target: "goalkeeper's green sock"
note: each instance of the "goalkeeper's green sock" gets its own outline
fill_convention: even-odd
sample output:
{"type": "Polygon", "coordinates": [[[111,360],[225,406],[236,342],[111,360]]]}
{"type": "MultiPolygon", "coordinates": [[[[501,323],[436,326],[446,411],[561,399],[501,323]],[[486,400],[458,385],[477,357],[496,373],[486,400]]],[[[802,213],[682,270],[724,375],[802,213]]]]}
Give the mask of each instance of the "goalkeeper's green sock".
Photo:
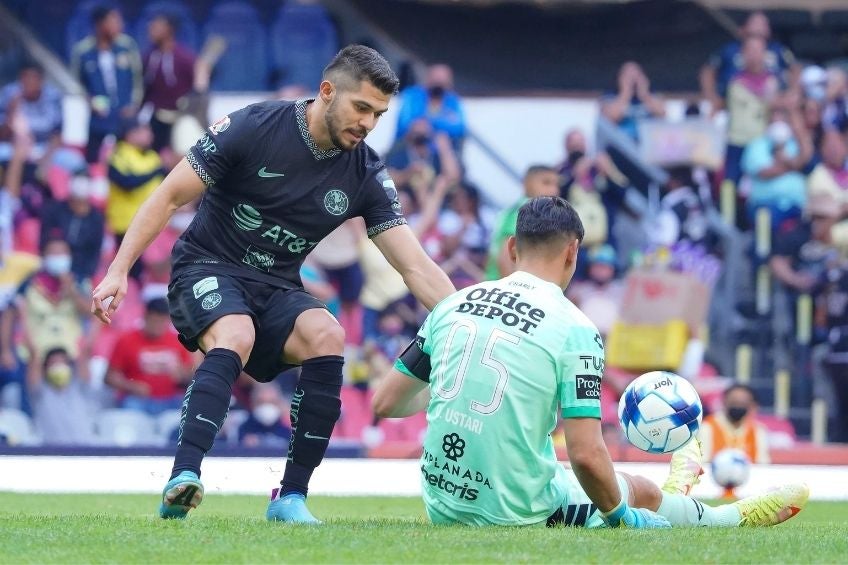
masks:
{"type": "Polygon", "coordinates": [[[695,499],[688,496],[663,492],[662,502],[656,512],[668,520],[675,527],[686,526],[737,527],[741,519],[740,511],[733,504],[727,504],[715,507],[708,506],[695,499]]]}

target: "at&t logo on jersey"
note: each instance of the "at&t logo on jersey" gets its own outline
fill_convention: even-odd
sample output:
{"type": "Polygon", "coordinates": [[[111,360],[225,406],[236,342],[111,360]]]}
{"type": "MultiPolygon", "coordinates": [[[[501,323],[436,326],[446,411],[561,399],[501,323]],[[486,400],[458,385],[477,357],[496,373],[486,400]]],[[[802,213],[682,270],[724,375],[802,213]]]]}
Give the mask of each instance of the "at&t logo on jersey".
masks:
{"type": "Polygon", "coordinates": [[[251,206],[246,204],[239,204],[232,209],[231,214],[237,228],[244,231],[252,231],[258,229],[262,224],[262,218],[259,212],[251,206]]]}
{"type": "Polygon", "coordinates": [[[496,288],[489,289],[481,288],[475,288],[465,296],[468,301],[460,304],[455,312],[493,319],[498,319],[503,324],[509,327],[517,327],[522,333],[529,334],[531,329],[536,328],[546,315],[543,310],[533,307],[528,303],[519,300],[521,293],[506,291],[496,288]]]}

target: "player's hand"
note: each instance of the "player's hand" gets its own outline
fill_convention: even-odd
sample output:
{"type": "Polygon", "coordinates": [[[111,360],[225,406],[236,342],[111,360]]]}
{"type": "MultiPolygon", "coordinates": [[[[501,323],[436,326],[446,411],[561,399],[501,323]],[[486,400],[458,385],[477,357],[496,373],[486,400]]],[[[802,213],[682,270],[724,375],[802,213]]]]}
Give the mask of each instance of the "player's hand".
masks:
{"type": "Polygon", "coordinates": [[[127,292],[128,285],[126,273],[114,273],[109,271],[97,287],[93,290],[92,299],[91,313],[101,321],[106,324],[111,324],[111,316],[119,307],[127,292]]]}
{"type": "Polygon", "coordinates": [[[659,515],[652,511],[642,508],[631,508],[623,500],[617,507],[608,513],[604,514],[604,519],[609,527],[624,527],[640,529],[648,529],[669,528],[672,526],[665,517],[659,515]]]}

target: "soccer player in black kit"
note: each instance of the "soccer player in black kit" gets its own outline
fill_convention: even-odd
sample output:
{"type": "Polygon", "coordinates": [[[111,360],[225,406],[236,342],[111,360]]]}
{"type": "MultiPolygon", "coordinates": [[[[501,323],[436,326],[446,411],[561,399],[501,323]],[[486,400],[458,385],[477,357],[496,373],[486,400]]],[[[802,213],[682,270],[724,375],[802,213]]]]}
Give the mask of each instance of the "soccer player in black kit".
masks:
{"type": "Polygon", "coordinates": [[[355,45],[342,49],[325,69],[316,99],[295,102],[275,101],[254,104],[226,116],[213,125],[140,208],[102,282],[93,290],[92,313],[107,325],[126,294],[128,270],[168,222],[175,209],[203,194],[196,218],[174,246],[168,298],[172,319],[184,346],[206,353],[185,395],[172,477],[165,486],[159,513],[162,518],[182,518],[203,499],[200,466],[226,416],[233,384],[242,370],[258,381],[270,381],[289,366],[302,366],[292,403],[292,434],[281,488],[275,489],[266,514],[267,519],[299,523],[318,523],[304,504],[310,477],[324,456],[334,425],[340,414],[344,331],[321,302],[304,291],[298,271],[306,255],[318,242],[348,218],[363,216],[369,236],[405,281],[414,295],[429,309],[455,289],[441,269],[427,256],[403,218],[394,185],[376,153],[362,141],[378,122],[398,88],[398,79],[384,58],[371,48],[355,45]]]}

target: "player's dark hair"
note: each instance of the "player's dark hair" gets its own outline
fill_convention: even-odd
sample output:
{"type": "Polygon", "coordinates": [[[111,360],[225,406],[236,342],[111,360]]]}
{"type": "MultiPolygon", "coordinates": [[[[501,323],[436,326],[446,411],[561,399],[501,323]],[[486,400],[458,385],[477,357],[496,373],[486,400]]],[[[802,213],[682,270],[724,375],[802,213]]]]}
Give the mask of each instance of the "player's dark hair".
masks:
{"type": "Polygon", "coordinates": [[[557,171],[553,168],[547,165],[539,164],[529,166],[524,175],[524,179],[529,178],[537,174],[544,173],[552,173],[557,174],[557,171]]]}
{"type": "Polygon", "coordinates": [[[398,93],[399,80],[384,57],[374,49],[361,45],[352,44],[345,47],[336,55],[323,71],[323,79],[333,79],[342,89],[356,88],[361,81],[368,81],[385,94],[393,95],[398,93]]]}
{"type": "Polygon", "coordinates": [[[519,249],[523,249],[527,246],[534,247],[545,245],[559,241],[564,242],[572,237],[581,242],[584,236],[584,227],[576,210],[564,199],[558,196],[542,196],[532,198],[519,209],[516,228],[516,242],[519,249]]]}
{"type": "Polygon", "coordinates": [[[34,61],[28,59],[21,63],[18,70],[19,74],[21,74],[27,71],[33,71],[37,73],[42,76],[44,75],[44,68],[34,61]]]}
{"type": "Polygon", "coordinates": [[[756,394],[754,390],[751,386],[738,382],[734,382],[727,388],[726,388],[722,394],[723,400],[726,401],[729,396],[733,391],[737,390],[741,390],[747,392],[751,397],[755,403],[758,403],[756,394]]]}

